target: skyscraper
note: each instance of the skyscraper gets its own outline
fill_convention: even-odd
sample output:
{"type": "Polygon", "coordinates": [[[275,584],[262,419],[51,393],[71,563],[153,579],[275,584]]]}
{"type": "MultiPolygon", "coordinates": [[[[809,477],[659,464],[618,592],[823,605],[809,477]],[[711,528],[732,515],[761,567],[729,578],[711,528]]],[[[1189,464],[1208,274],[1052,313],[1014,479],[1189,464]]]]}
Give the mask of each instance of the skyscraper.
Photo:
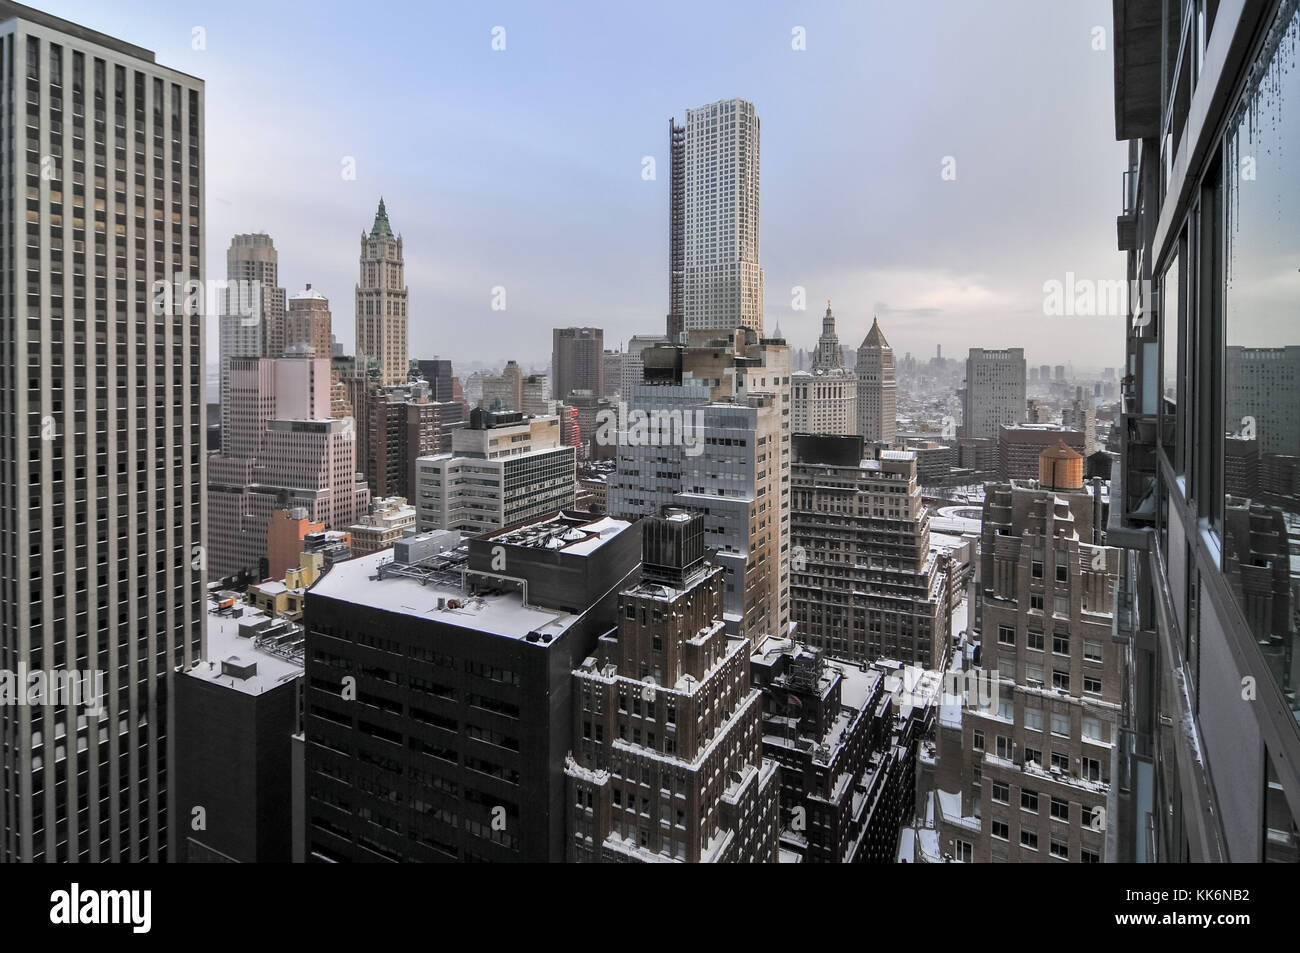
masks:
{"type": "Polygon", "coordinates": [[[183,283],[203,280],[204,83],[156,63],[152,52],[16,3],[0,2],[1,219],[6,222],[0,294],[0,638],[4,668],[78,680],[82,697],[53,686],[38,703],[0,705],[5,754],[0,781],[0,861],[160,861],[170,855],[169,820],[189,807],[176,804],[168,766],[174,763],[173,672],[200,656],[204,629],[204,344],[203,309],[189,306],[183,283]]]}
{"type": "Polygon", "coordinates": [[[685,127],[677,125],[674,118],[669,121],[670,184],[669,233],[669,263],[670,285],[669,306],[666,328],[668,339],[675,341],[683,329],[685,258],[685,127]]]}
{"type": "Polygon", "coordinates": [[[407,380],[410,372],[408,353],[408,291],[404,281],[404,264],[402,238],[394,235],[381,197],[371,231],[361,235],[360,280],[356,287],[356,356],[360,365],[368,358],[379,361],[381,383],[387,385],[401,384],[407,380]]]}
{"type": "Polygon", "coordinates": [[[814,354],[810,371],[799,371],[791,375],[792,433],[851,434],[858,432],[858,415],[857,376],[844,367],[843,354],[835,329],[835,320],[828,301],[818,345],[814,354]]]}
{"type": "Polygon", "coordinates": [[[552,514],[469,541],[467,556],[456,533],[424,535],[396,542],[393,549],[339,563],[310,591],[305,601],[306,661],[304,720],[306,858],[310,861],[505,861],[562,862],[566,851],[566,754],[574,748],[574,671],[615,625],[618,593],[638,577],[640,528],[629,522],[552,514]],[[356,701],[345,700],[348,680],[361,687],[356,701]]]}
{"type": "Polygon", "coordinates": [[[983,513],[979,576],[976,587],[982,640],[973,682],[980,698],[947,707],[938,736],[936,819],[942,850],[963,862],[1096,862],[1115,859],[1107,855],[1107,814],[1119,736],[1118,713],[1126,688],[1122,646],[1111,637],[1118,552],[1102,544],[1101,505],[1082,483],[1083,457],[1059,441],[1040,454],[1038,479],[987,485],[983,513]]]}
{"type": "Polygon", "coordinates": [[[893,350],[884,337],[877,318],[873,318],[873,324],[858,350],[856,363],[858,424],[857,430],[867,444],[879,442],[892,443],[896,435],[897,401],[897,388],[893,350]]]}
{"type": "Polygon", "coordinates": [[[871,453],[861,437],[797,435],[793,440],[793,462],[791,470],[791,613],[801,638],[811,647],[854,662],[870,662],[886,657],[928,668],[941,668],[950,649],[950,582],[944,559],[930,548],[930,516],[922,501],[913,451],[880,451],[879,459],[862,459],[871,453]]]}
{"type": "Polygon", "coordinates": [[[990,350],[981,348],[971,348],[967,359],[965,384],[962,392],[964,437],[997,439],[1000,427],[1023,423],[1026,407],[1026,366],[1023,349],[990,350]]]}
{"type": "Polygon", "coordinates": [[[589,391],[597,397],[604,396],[603,330],[599,328],[583,327],[553,328],[552,375],[552,396],[557,400],[566,400],[572,392],[579,390],[589,391]]]}
{"type": "MultiPolygon", "coordinates": [[[[763,333],[764,277],[759,263],[760,147],[760,123],[753,104],[741,99],[730,99],[686,111],[683,152],[685,168],[681,192],[682,276],[682,324],[683,330],[748,328],[763,333]]],[[[670,209],[670,237],[679,212],[675,203],[670,209]]],[[[676,203],[678,192],[674,187],[671,201],[676,203]]]]}
{"type": "Polygon", "coordinates": [[[229,420],[229,399],[228,386],[230,363],[234,357],[282,357],[284,350],[285,289],[278,286],[278,253],[270,236],[265,234],[238,234],[232,237],[227,253],[227,289],[220,302],[219,327],[219,388],[223,439],[229,420]]]}
{"type": "Polygon", "coordinates": [[[614,437],[617,449],[617,473],[609,488],[607,506],[612,515],[657,515],[666,504],[704,512],[706,544],[717,551],[714,561],[726,570],[725,615],[729,631],[745,634],[755,643],[764,635],[789,633],[789,469],[790,465],[789,350],[783,343],[757,337],[753,331],[738,328],[725,336],[719,332],[687,331],[686,346],[662,345],[642,350],[643,380],[624,398],[629,408],[614,437]]]}
{"type": "Polygon", "coordinates": [[[762,694],[750,686],[749,657],[753,647],[749,639],[728,634],[723,618],[725,573],[705,560],[703,516],[672,509],[664,517],[642,520],[643,559],[639,581],[618,592],[617,626],[573,672],[573,748],[565,762],[569,811],[568,860],[576,862],[776,862],[778,858],[778,774],[775,762],[763,758],[762,694]]]}

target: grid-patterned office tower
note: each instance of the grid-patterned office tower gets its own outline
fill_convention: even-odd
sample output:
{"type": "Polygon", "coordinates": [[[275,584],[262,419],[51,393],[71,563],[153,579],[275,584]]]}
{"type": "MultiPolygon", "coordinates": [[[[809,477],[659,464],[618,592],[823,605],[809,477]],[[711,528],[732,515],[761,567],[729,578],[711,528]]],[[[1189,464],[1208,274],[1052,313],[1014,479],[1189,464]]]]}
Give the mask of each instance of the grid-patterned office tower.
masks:
{"type": "MultiPolygon", "coordinates": [[[[764,279],[759,263],[760,125],[753,103],[733,98],[686,111],[683,185],[681,193],[683,246],[682,309],[684,330],[750,328],[761,334],[763,327],[764,279]]],[[[670,208],[670,225],[678,219],[676,207],[670,208]]]]}
{"type": "Polygon", "coordinates": [[[601,328],[553,328],[552,378],[552,395],[558,400],[565,400],[575,391],[587,390],[597,397],[603,396],[605,391],[603,333],[601,328]]]}
{"type": "Polygon", "coordinates": [[[402,238],[394,235],[381,197],[371,231],[362,233],[359,271],[360,281],[356,287],[356,355],[359,362],[369,357],[378,361],[382,385],[403,384],[409,377],[408,338],[408,291],[404,281],[404,264],[402,238]]]}
{"type": "Polygon", "coordinates": [[[1026,410],[1026,364],[1022,348],[999,350],[970,348],[966,364],[966,380],[962,392],[964,437],[997,438],[999,427],[1023,423],[1026,410]]]}
{"type": "Polygon", "coordinates": [[[157,861],[168,854],[167,823],[176,811],[166,767],[173,762],[171,673],[200,655],[203,637],[204,377],[202,310],[156,292],[154,282],[203,280],[203,82],[155,64],[153,53],[26,7],[0,2],[0,125],[6,138],[0,153],[0,560],[0,668],[84,676],[88,693],[51,692],[37,703],[0,706],[5,755],[0,772],[0,859],[15,861],[157,861]],[[94,675],[102,674],[102,702],[94,675]]]}

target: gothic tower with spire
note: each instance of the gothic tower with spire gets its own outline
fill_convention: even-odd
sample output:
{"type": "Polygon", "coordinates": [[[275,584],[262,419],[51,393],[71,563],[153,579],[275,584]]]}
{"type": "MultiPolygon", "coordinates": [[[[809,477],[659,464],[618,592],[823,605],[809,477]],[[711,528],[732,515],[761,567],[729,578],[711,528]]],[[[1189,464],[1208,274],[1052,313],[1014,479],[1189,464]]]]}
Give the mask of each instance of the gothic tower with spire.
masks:
{"type": "Polygon", "coordinates": [[[791,381],[792,426],[795,433],[844,435],[856,433],[858,417],[857,402],[857,383],[854,373],[845,368],[841,349],[835,327],[835,319],[828,300],[820,337],[813,356],[810,370],[794,372],[791,381]]]}
{"type": "Polygon", "coordinates": [[[361,234],[360,272],[356,292],[356,355],[359,366],[368,360],[376,361],[383,385],[402,384],[409,376],[408,335],[408,290],[404,283],[404,264],[402,238],[394,235],[381,197],[371,230],[361,234]]]}

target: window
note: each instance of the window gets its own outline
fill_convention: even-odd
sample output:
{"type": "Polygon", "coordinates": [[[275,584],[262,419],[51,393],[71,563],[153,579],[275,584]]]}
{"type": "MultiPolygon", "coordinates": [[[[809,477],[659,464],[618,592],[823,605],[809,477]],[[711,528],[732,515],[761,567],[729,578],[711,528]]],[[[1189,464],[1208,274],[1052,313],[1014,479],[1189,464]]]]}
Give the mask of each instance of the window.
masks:
{"type": "Polygon", "coordinates": [[[1050,765],[1053,770],[1065,774],[1069,774],[1069,760],[1068,755],[1060,752],[1052,751],[1050,755],[1050,765]]]}
{"type": "Polygon", "coordinates": [[[1053,634],[1053,653],[1061,655],[1070,655],[1069,639],[1068,635],[1062,634],[1053,634]]]}
{"type": "Polygon", "coordinates": [[[1098,852],[1087,849],[1081,849],[1080,858],[1080,863],[1100,863],[1100,856],[1098,852]]]}
{"type": "Polygon", "coordinates": [[[1000,644],[1014,646],[1016,642],[1014,627],[1000,625],[998,632],[998,640],[1000,644]]]}
{"type": "Polygon", "coordinates": [[[1083,650],[1084,661],[1093,662],[1102,662],[1102,646],[1099,641],[1091,640],[1085,640],[1083,650]]]}
{"type": "Polygon", "coordinates": [[[1068,843],[1053,836],[1050,840],[1049,847],[1049,851],[1052,856],[1065,860],[1069,859],[1068,843]]]}
{"type": "Polygon", "coordinates": [[[1043,668],[1042,664],[1032,663],[1027,663],[1025,670],[1026,683],[1031,687],[1036,688],[1043,688],[1043,668]]]}
{"type": "Polygon", "coordinates": [[[1042,594],[1031,594],[1030,599],[1030,606],[1031,610],[1043,611],[1044,601],[1042,594]]]}
{"type": "Polygon", "coordinates": [[[1014,701],[1010,698],[999,698],[998,718],[1008,721],[1014,720],[1014,701]]]}
{"type": "Polygon", "coordinates": [[[1033,559],[1031,565],[1031,577],[1034,579],[1043,579],[1043,564],[1041,559],[1033,559]]]}
{"type": "Polygon", "coordinates": [[[1041,709],[1036,708],[1026,707],[1024,710],[1024,723],[1026,728],[1030,730],[1041,731],[1043,726],[1043,714],[1041,709]]]}
{"type": "Polygon", "coordinates": [[[1100,678],[1086,675],[1083,678],[1083,688],[1085,693],[1101,695],[1102,691],[1102,682],[1100,678]]]}
{"type": "Polygon", "coordinates": [[[1038,837],[1036,833],[1032,831],[1022,829],[1020,836],[1020,843],[1023,848],[1037,851],[1038,847],[1038,837]]]}
{"type": "Polygon", "coordinates": [[[1070,733],[1070,722],[1069,715],[1064,713],[1053,713],[1051,716],[1051,733],[1056,736],[1069,737],[1070,733]]]}
{"type": "Polygon", "coordinates": [[[973,851],[972,845],[968,842],[958,839],[954,844],[955,862],[962,863],[972,863],[973,851]]]}
{"type": "Polygon", "coordinates": [[[1095,716],[1083,716],[1082,721],[1082,737],[1086,740],[1090,740],[1099,742],[1103,741],[1101,725],[1101,720],[1095,716]]]}
{"type": "Polygon", "coordinates": [[[1026,745],[1024,754],[1026,763],[1033,762],[1042,765],[1042,756],[1041,749],[1039,749],[1026,745]]]}
{"type": "Polygon", "coordinates": [[[1021,809],[1036,813],[1038,812],[1038,796],[1037,792],[1026,789],[1022,789],[1021,794],[1021,809]]]}
{"type": "Polygon", "coordinates": [[[1014,746],[1011,738],[1001,736],[997,736],[996,741],[996,753],[997,757],[1005,760],[1012,760],[1014,756],[1014,746]]]}
{"type": "Polygon", "coordinates": [[[1003,804],[1009,804],[1009,785],[1003,782],[993,781],[991,784],[991,798],[993,802],[1003,804]]]}
{"type": "Polygon", "coordinates": [[[1029,648],[1041,651],[1044,649],[1044,633],[1040,631],[1031,631],[1027,632],[1027,643],[1029,648]]]}
{"type": "Polygon", "coordinates": [[[974,729],[972,735],[972,746],[975,751],[985,751],[985,743],[984,732],[979,729],[974,729]]]}
{"type": "Polygon", "coordinates": [[[1053,688],[1060,690],[1068,691],[1070,686],[1069,672],[1054,669],[1052,675],[1052,682],[1053,688]]]}
{"type": "Polygon", "coordinates": [[[1068,822],[1069,820],[1069,802],[1055,797],[1051,797],[1050,810],[1050,815],[1053,819],[1068,822]]]}
{"type": "Polygon", "coordinates": [[[1056,575],[1056,581],[1062,583],[1068,582],[1068,565],[1061,562],[1058,562],[1055,569],[1056,575]]]}
{"type": "Polygon", "coordinates": [[[1003,821],[993,820],[991,824],[991,837],[1002,840],[1009,840],[1009,827],[1007,823],[1003,821]]]}
{"type": "Polygon", "coordinates": [[[1085,780],[1094,781],[1101,781],[1101,768],[1099,760],[1086,757],[1082,759],[1082,772],[1085,780]]]}

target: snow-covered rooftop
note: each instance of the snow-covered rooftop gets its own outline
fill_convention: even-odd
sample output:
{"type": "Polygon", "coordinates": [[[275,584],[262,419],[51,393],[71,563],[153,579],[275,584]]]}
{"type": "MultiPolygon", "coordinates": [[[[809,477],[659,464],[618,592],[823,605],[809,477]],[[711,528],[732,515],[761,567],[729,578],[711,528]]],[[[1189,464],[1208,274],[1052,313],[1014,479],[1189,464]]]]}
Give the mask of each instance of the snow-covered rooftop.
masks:
{"type": "Polygon", "coordinates": [[[394,558],[391,549],[339,563],[312,589],[307,598],[325,597],[395,613],[431,619],[443,623],[521,640],[533,632],[554,637],[561,635],[578,618],[570,613],[523,605],[521,592],[516,591],[470,596],[458,583],[396,575],[380,580],[377,576],[379,565],[394,558]],[[453,600],[460,604],[454,609],[448,603],[453,600]]]}
{"type": "Polygon", "coordinates": [[[263,622],[288,639],[301,636],[301,627],[282,621],[277,622],[263,613],[245,608],[238,619],[230,612],[217,612],[215,603],[209,601],[207,621],[207,659],[200,661],[184,673],[188,676],[230,688],[248,695],[259,695],[303,674],[302,661],[257,645],[254,637],[240,636],[241,624],[246,633],[263,622]],[[223,673],[223,663],[229,661],[241,668],[256,662],[256,673],[245,678],[223,673]]]}

